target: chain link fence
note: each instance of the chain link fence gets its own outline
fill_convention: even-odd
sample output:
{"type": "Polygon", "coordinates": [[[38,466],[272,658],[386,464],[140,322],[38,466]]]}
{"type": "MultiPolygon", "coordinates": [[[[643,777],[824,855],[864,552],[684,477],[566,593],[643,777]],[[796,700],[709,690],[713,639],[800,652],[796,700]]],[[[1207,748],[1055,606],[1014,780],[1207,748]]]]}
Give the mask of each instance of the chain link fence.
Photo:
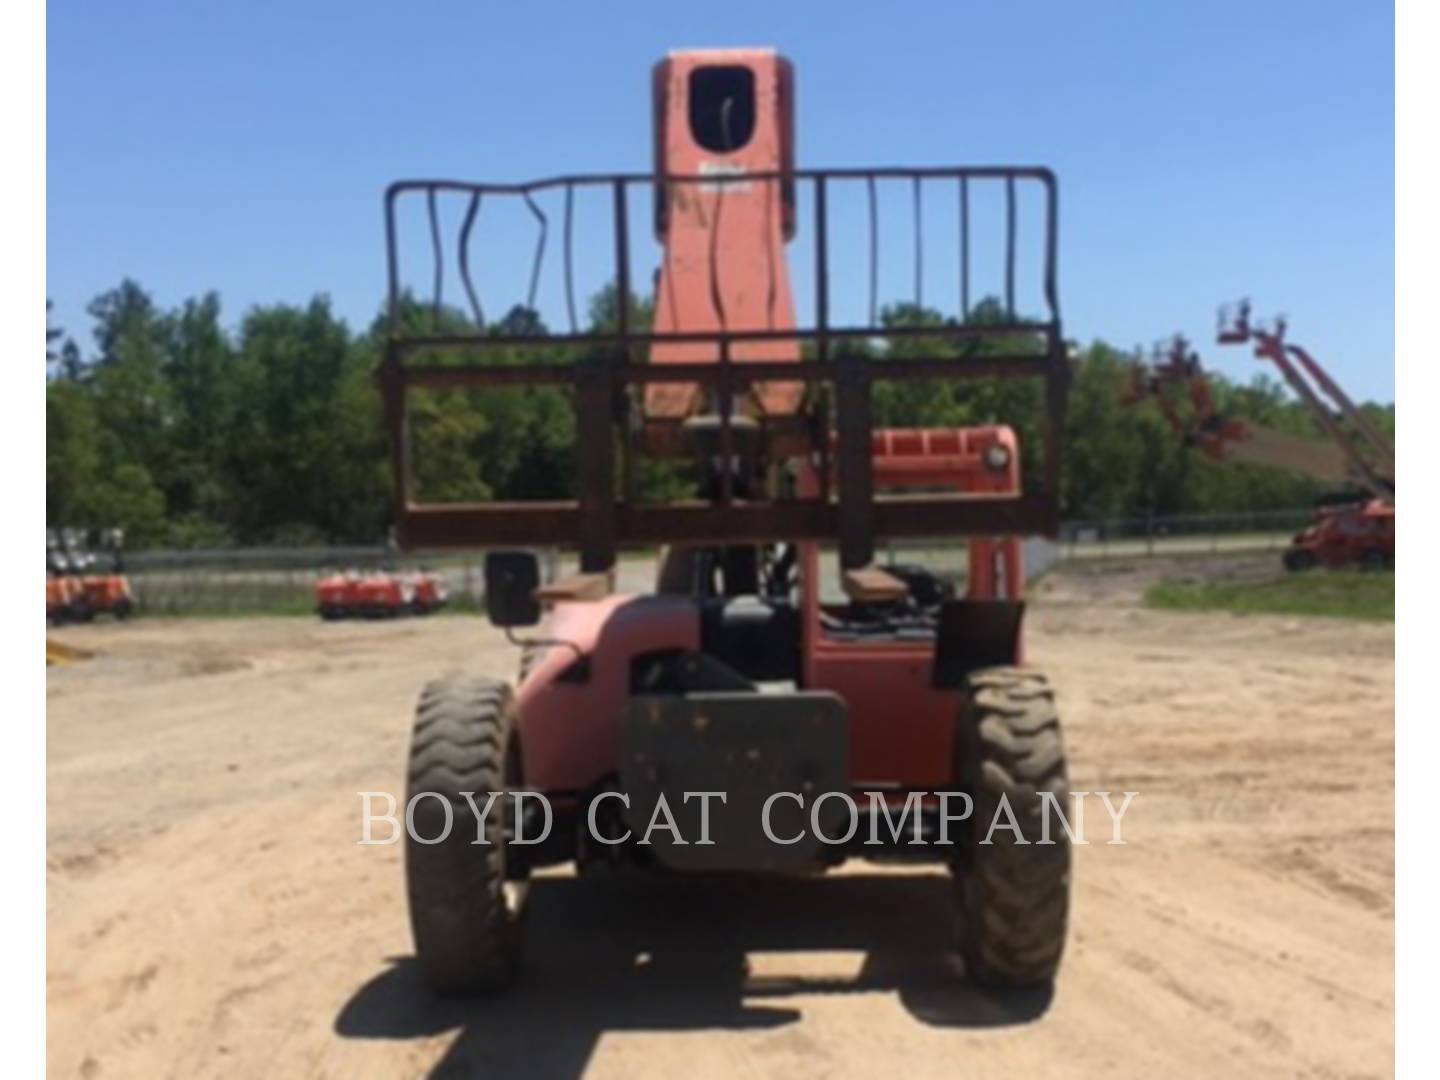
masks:
{"type": "Polygon", "coordinates": [[[1293,535],[1314,519],[1311,508],[1230,514],[1196,515],[1069,522],[1064,525],[1058,543],[1061,560],[1089,558],[1172,556],[1196,556],[1284,550],[1293,535]]]}
{"type": "Polygon", "coordinates": [[[315,611],[315,584],[322,577],[339,571],[404,573],[423,570],[439,575],[448,590],[452,607],[472,610],[483,598],[483,552],[423,558],[401,555],[382,545],[326,548],[265,548],[139,552],[126,555],[123,568],[130,582],[138,613],[168,615],[218,615],[255,613],[302,614],[315,611]]]}
{"type": "MultiPolygon", "coordinates": [[[[341,570],[410,572],[424,570],[439,576],[449,593],[452,610],[476,610],[483,601],[483,552],[425,556],[403,555],[384,545],[318,548],[266,548],[147,551],[127,554],[124,566],[134,594],[138,613],[163,615],[304,614],[315,610],[314,585],[321,576],[341,570]]],[[[1025,543],[1026,578],[1034,578],[1057,564],[1074,559],[1194,556],[1279,550],[1312,516],[1310,509],[1263,513],[1149,518],[1066,523],[1058,540],[1033,538],[1025,543]]],[[[881,546],[880,558],[888,562],[914,562],[963,580],[967,548],[962,541],[947,544],[907,543],[881,546]]],[[[626,556],[621,571],[622,587],[645,589],[653,578],[644,555],[626,556]]],[[[549,574],[557,573],[563,559],[553,559],[549,574]]]]}

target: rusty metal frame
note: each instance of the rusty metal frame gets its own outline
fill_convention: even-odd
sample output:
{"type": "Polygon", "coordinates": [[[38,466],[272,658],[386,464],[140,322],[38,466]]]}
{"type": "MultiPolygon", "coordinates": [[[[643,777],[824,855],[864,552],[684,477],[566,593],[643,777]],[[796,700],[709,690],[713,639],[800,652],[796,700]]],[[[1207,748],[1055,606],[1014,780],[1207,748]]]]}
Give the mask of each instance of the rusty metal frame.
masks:
{"type": "MultiPolygon", "coordinates": [[[[1060,454],[1069,371],[1060,321],[1057,282],[1057,184],[1049,169],[1029,167],[963,167],[802,170],[731,175],[581,174],[521,184],[476,184],[445,180],[410,180],[391,184],[384,199],[391,326],[378,376],[391,447],[399,542],[409,548],[553,545],[580,548],[583,571],[604,571],[620,546],[838,538],[843,565],[856,568],[870,563],[876,538],[1057,533],[1059,522],[1060,454]],[[814,326],[806,328],[664,332],[640,331],[630,327],[629,205],[631,188],[667,189],[670,184],[809,183],[814,196],[814,326]],[[717,401],[730,403],[753,382],[802,382],[827,389],[834,406],[836,498],[767,502],[739,500],[727,489],[718,502],[641,505],[615,491],[613,402],[628,388],[653,382],[686,382],[713,388],[717,401]],[[1040,489],[1011,499],[945,496],[875,497],[871,460],[871,391],[875,380],[1033,378],[1046,385],[1040,489]],[[565,386],[576,391],[577,501],[423,505],[412,500],[406,394],[413,388],[454,389],[538,385],[565,386]],[[533,195],[549,189],[564,189],[563,270],[569,333],[509,335],[487,327],[468,265],[473,226],[486,197],[522,198],[539,226],[528,295],[532,309],[550,224],[533,195]],[[960,322],[939,326],[880,327],[873,309],[878,281],[875,186],[881,180],[910,181],[914,194],[916,303],[923,283],[923,182],[954,181],[959,192],[960,322]],[[457,271],[478,330],[468,334],[404,330],[396,210],[401,199],[420,195],[427,207],[434,263],[433,310],[437,329],[443,302],[444,252],[436,202],[440,193],[469,197],[456,251],[457,271]],[[597,187],[612,191],[618,312],[614,332],[580,332],[576,326],[571,241],[575,189],[597,187]],[[870,321],[866,326],[833,326],[830,321],[827,194],[835,182],[865,183],[870,199],[870,321]],[[970,323],[970,197],[972,184],[998,182],[1006,192],[1004,324],[970,323]],[[1044,195],[1043,319],[1020,319],[1015,314],[1016,187],[1022,182],[1040,186],[1044,195]],[[953,356],[873,359],[833,353],[835,344],[876,338],[943,340],[954,346],[953,356]],[[730,357],[734,343],[780,340],[811,346],[814,358],[795,362],[735,362],[730,357]],[[487,352],[528,347],[584,349],[587,359],[571,363],[486,364],[487,352]],[[714,362],[648,364],[635,358],[649,346],[665,342],[713,344],[714,362]],[[1003,355],[966,356],[966,343],[1017,338],[1034,346],[1003,355]],[[465,363],[424,363],[427,353],[463,351],[465,363]]],[[[730,446],[732,411],[721,405],[721,445],[730,446]]],[[[824,458],[830,440],[821,438],[813,450],[824,458]]]]}

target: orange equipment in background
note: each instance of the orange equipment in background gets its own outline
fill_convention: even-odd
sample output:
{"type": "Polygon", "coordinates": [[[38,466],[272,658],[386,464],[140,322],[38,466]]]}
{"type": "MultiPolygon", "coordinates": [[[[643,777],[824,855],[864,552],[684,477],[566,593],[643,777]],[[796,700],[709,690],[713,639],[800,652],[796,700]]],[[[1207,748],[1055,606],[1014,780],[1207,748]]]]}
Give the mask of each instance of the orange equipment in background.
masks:
{"type": "Polygon", "coordinates": [[[100,530],[100,541],[108,556],[108,573],[100,568],[99,559],[88,544],[88,537],[82,529],[68,528],[47,531],[47,620],[53,622],[91,621],[96,615],[107,614],[120,621],[127,618],[134,612],[134,597],[129,583],[123,572],[123,530],[116,528],[100,530]]]}
{"type": "Polygon", "coordinates": [[[448,594],[442,581],[435,575],[423,571],[409,574],[378,570],[366,572],[348,570],[327,575],[315,582],[316,612],[326,620],[353,618],[392,618],[407,615],[426,615],[443,608],[448,601],[448,594]]]}
{"type": "Polygon", "coordinates": [[[1294,536],[1282,559],[1289,570],[1356,565],[1377,570],[1394,564],[1394,447],[1307,350],[1285,342],[1286,322],[1282,317],[1266,323],[1252,322],[1249,301],[1221,309],[1218,341],[1222,344],[1252,344],[1256,356],[1272,363],[1327,438],[1320,441],[1268,428],[1245,419],[1223,416],[1216,405],[1209,380],[1189,342],[1179,334],[1156,350],[1151,365],[1136,364],[1125,403],[1154,399],[1167,424],[1186,443],[1216,460],[1255,464],[1296,472],[1343,490],[1343,495],[1327,497],[1311,524],[1294,536]],[[1177,396],[1189,404],[1183,414],[1177,396]]]}

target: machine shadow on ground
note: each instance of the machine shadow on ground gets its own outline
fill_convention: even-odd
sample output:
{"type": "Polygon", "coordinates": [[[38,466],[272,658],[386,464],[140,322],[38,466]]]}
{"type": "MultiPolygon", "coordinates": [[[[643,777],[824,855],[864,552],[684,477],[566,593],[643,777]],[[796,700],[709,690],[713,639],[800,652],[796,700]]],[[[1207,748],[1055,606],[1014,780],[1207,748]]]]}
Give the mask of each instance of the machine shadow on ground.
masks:
{"type": "Polygon", "coordinates": [[[1022,1024],[1040,1017],[1050,1005],[1052,989],[998,994],[965,982],[951,948],[953,910],[949,877],[936,873],[737,879],[631,877],[538,880],[529,894],[524,967],[518,984],[505,995],[442,1001],[425,990],[411,957],[395,958],[346,1002],[335,1021],[335,1031],[344,1038],[396,1040],[431,1038],[454,1030],[456,1036],[430,1075],[527,1075],[566,1077],[582,1074],[600,1037],[610,1031],[738,1029],[779,1029],[804,1019],[794,1000],[805,995],[892,991],[915,1020],[933,1026],[980,1028],[1022,1024]],[[865,956],[857,974],[807,976],[805,952],[860,952],[865,956]],[[746,953],[795,953],[798,974],[773,976],[749,972],[746,953]]]}

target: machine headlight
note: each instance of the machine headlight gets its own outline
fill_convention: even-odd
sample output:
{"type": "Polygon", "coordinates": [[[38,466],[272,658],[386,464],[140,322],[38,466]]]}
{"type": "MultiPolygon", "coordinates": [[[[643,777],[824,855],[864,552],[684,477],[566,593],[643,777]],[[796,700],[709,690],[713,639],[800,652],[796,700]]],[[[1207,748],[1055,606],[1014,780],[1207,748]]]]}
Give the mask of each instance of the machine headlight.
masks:
{"type": "Polygon", "coordinates": [[[1007,447],[996,442],[985,449],[984,460],[986,467],[995,472],[1000,472],[1007,469],[1011,460],[1011,454],[1007,447]]]}

